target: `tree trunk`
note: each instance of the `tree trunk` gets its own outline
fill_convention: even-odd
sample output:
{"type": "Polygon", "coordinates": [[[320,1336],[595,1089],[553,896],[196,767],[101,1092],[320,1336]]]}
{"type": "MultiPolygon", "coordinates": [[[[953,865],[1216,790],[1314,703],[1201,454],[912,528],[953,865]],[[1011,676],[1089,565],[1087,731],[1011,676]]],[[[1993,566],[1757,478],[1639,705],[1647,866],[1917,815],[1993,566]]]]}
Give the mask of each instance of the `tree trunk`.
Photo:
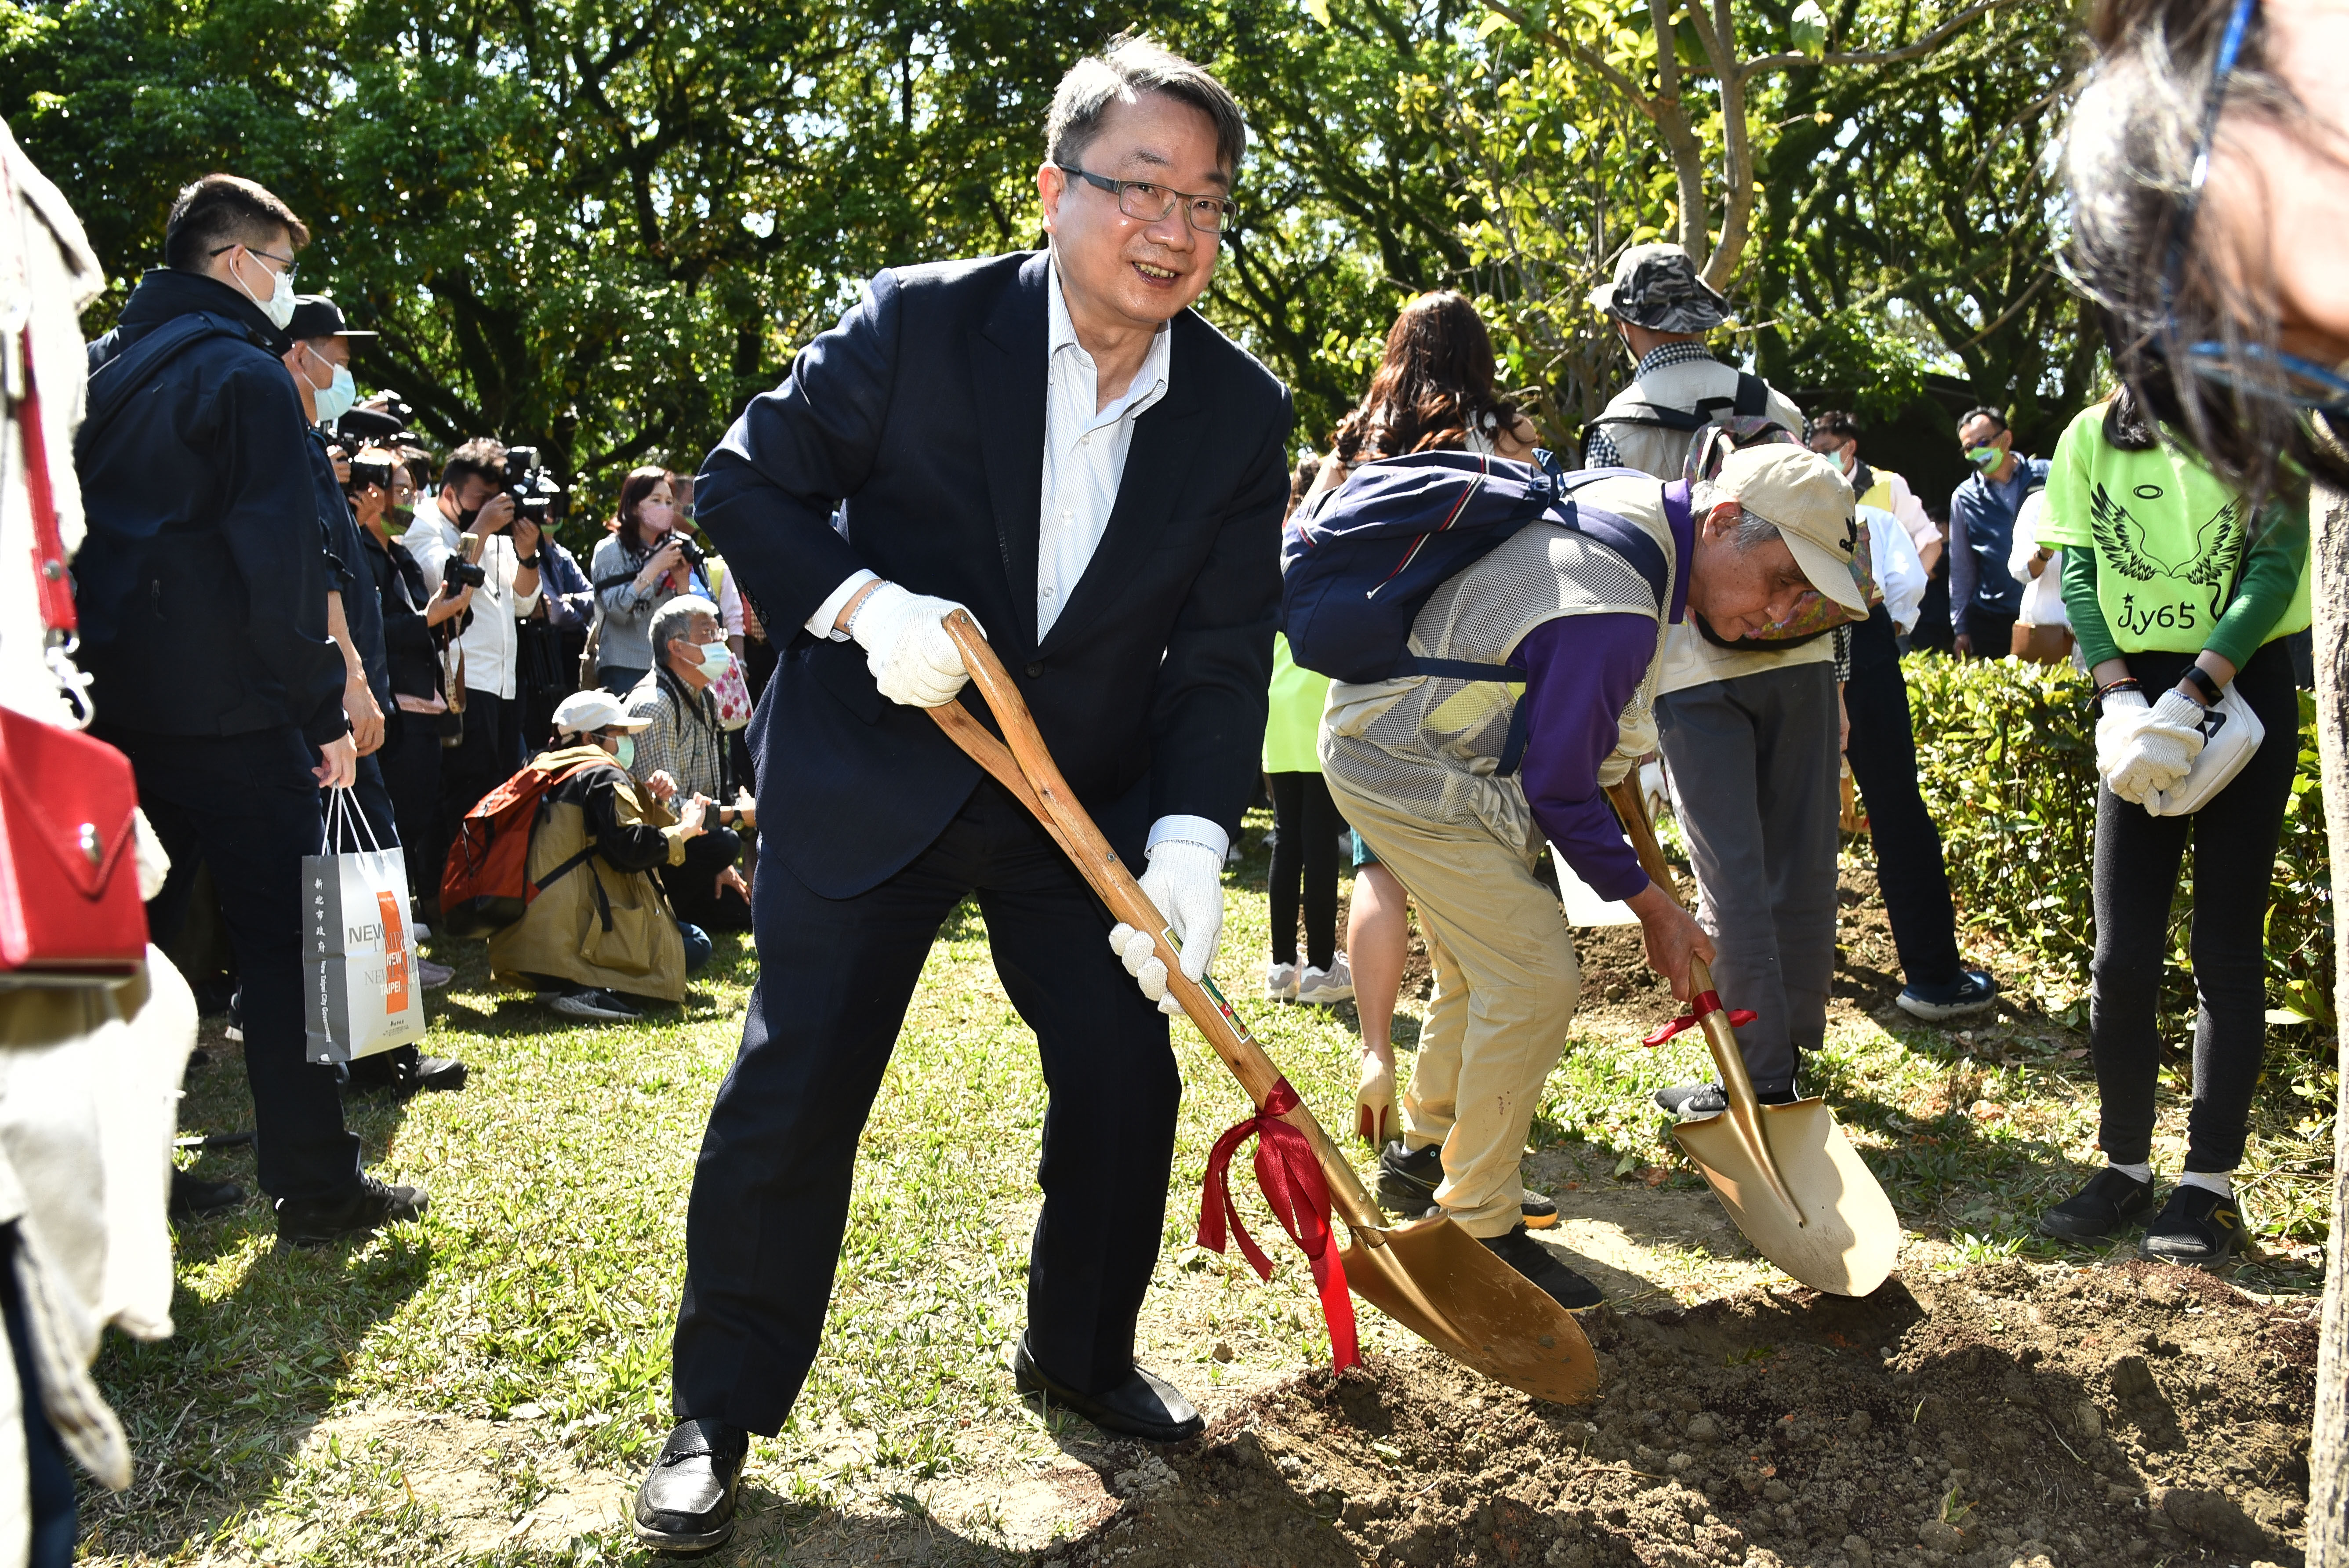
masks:
{"type": "Polygon", "coordinates": [[[2336,965],[2335,1020],[2343,1095],[2335,1123],[2335,1184],[2322,1315],[2311,1453],[2306,1555],[2307,1568],[2349,1568],[2349,495],[2319,491],[2314,498],[2316,706],[2334,903],[2336,965]]]}

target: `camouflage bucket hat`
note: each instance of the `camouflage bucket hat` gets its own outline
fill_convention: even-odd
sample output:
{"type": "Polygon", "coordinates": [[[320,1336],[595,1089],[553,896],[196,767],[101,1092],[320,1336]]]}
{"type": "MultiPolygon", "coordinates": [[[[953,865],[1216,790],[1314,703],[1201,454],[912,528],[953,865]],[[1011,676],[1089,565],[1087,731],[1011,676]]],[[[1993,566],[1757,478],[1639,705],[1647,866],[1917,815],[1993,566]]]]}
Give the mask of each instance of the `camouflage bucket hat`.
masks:
{"type": "Polygon", "coordinates": [[[1701,332],[1723,324],[1729,315],[1726,299],[1702,281],[1687,253],[1676,244],[1651,243],[1630,248],[1618,262],[1612,284],[1595,289],[1588,297],[1593,307],[1634,325],[1662,332],[1701,332]]]}

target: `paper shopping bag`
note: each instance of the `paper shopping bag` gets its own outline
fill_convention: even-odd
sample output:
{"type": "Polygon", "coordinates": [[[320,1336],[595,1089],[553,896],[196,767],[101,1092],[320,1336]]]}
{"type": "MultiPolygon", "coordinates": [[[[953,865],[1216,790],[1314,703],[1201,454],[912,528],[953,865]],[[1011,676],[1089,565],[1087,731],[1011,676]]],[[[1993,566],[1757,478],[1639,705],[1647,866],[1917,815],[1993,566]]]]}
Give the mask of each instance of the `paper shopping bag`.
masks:
{"type": "Polygon", "coordinates": [[[366,822],[346,789],[329,791],[327,853],[303,859],[303,881],[308,924],[305,949],[306,1059],[318,1063],[344,1063],[423,1040],[425,1030],[422,995],[417,983],[404,856],[400,848],[337,850],[337,844],[366,822]]]}

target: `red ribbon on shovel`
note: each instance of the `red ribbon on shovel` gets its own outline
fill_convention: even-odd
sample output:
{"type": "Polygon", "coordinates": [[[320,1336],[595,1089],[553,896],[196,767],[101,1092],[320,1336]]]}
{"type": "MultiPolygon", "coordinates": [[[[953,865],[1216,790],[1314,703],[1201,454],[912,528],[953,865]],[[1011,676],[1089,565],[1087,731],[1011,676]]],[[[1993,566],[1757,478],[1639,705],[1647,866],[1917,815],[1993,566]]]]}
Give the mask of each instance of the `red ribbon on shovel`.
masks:
{"type": "MultiPolygon", "coordinates": [[[[1717,993],[1708,989],[1692,999],[1690,1012],[1643,1038],[1643,1045],[1650,1047],[1659,1047],[1678,1034],[1698,1026],[1703,1016],[1723,1009],[1717,993]]],[[[1759,1014],[1746,1009],[1735,1009],[1728,1012],[1728,1021],[1733,1028],[1741,1027],[1756,1021],[1759,1014]]]]}
{"type": "Polygon", "coordinates": [[[1308,1256],[1327,1325],[1337,1371],[1360,1364],[1356,1322],[1339,1249],[1333,1244],[1329,1189],[1306,1134],[1278,1118],[1302,1102],[1285,1077],[1276,1082],[1257,1113],[1230,1128],[1214,1145],[1206,1171],[1197,1244],[1222,1254],[1226,1249],[1226,1226],[1261,1280],[1269,1281],[1274,1265],[1247,1232],[1229,1191],[1228,1166],[1234,1154],[1252,1136],[1258,1140],[1252,1159],[1259,1188],[1278,1222],[1308,1256]]]}

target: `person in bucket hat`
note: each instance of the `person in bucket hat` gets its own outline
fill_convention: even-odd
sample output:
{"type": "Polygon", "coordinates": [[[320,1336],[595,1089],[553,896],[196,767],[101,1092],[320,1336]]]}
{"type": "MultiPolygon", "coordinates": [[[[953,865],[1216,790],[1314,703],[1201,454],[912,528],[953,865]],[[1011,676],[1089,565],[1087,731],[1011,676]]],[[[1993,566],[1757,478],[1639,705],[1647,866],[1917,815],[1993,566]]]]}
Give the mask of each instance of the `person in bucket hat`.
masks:
{"type": "Polygon", "coordinates": [[[1701,334],[1726,322],[1730,315],[1727,300],[1702,278],[1688,253],[1679,245],[1660,242],[1632,246],[1619,260],[1611,284],[1594,289],[1588,298],[1594,307],[1621,322],[1667,334],[1701,334]]]}

